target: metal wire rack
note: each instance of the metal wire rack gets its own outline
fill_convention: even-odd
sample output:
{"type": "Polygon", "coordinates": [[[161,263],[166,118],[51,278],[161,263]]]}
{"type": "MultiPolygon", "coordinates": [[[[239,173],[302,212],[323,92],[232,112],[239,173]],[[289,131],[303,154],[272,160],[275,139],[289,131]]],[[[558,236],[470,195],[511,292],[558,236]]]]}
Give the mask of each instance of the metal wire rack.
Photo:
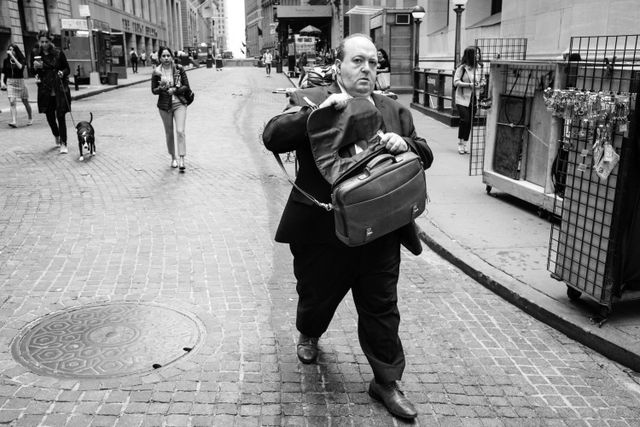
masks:
{"type": "MultiPolygon", "coordinates": [[[[594,121],[568,114],[565,118],[561,147],[556,159],[556,166],[553,172],[556,183],[555,188],[557,194],[555,212],[559,212],[560,221],[552,224],[547,268],[555,278],[562,280],[567,284],[569,297],[578,297],[582,292],[610,310],[614,296],[620,296],[612,264],[616,258],[617,222],[620,201],[624,195],[624,176],[626,168],[624,150],[625,145],[629,144],[627,129],[633,126],[612,126],[610,141],[615,153],[621,156],[618,164],[605,180],[594,171],[594,148],[603,125],[602,120],[594,121]]],[[[629,107],[633,108],[640,83],[640,56],[638,51],[640,35],[623,35],[619,36],[593,36],[575,37],[571,39],[567,65],[566,87],[611,96],[620,95],[629,96],[629,107]]],[[[638,111],[631,111],[628,117],[633,121],[638,120],[638,111]]]]}
{"type": "MultiPolygon", "coordinates": [[[[489,65],[492,60],[526,60],[527,38],[481,38],[475,40],[475,46],[480,49],[484,63],[485,77],[487,85],[481,98],[486,100],[488,97],[490,84],[489,65]]],[[[472,176],[482,174],[484,167],[484,157],[486,145],[486,118],[488,113],[487,109],[479,108],[474,114],[475,119],[471,130],[470,141],[469,175],[472,176]]]]}

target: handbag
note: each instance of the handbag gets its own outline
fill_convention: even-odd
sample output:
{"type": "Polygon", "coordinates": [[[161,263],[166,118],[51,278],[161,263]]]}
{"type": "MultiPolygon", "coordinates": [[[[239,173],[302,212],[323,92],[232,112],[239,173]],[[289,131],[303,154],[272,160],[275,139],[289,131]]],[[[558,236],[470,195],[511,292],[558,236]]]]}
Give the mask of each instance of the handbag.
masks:
{"type": "MultiPolygon", "coordinates": [[[[315,162],[321,174],[331,185],[331,203],[322,203],[296,185],[294,181],[287,177],[294,187],[318,206],[333,212],[336,238],[348,246],[360,246],[396,230],[410,223],[426,209],[426,181],[420,157],[411,151],[398,154],[388,153],[380,141],[382,118],[376,107],[365,98],[356,98],[349,101],[343,111],[332,108],[314,109],[307,121],[307,130],[315,162]],[[355,143],[367,146],[363,151],[352,156],[344,156],[345,149],[355,143]]],[[[279,156],[274,154],[282,169],[286,172],[279,156]]]]}
{"type": "Polygon", "coordinates": [[[187,106],[191,105],[193,102],[195,98],[195,93],[189,88],[187,92],[186,92],[184,96],[186,101],[187,101],[187,106]]]}

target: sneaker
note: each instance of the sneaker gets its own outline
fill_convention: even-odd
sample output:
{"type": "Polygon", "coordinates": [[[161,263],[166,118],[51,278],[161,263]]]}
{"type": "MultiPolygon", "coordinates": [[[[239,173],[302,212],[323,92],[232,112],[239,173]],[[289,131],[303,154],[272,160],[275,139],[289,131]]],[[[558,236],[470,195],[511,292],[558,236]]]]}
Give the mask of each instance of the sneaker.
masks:
{"type": "Polygon", "coordinates": [[[31,117],[29,120],[28,118],[27,126],[31,126],[33,124],[33,120],[31,117]]]}
{"type": "Polygon", "coordinates": [[[12,122],[8,124],[9,126],[13,128],[17,128],[17,124],[14,122],[12,122]]]}
{"type": "Polygon", "coordinates": [[[465,152],[465,145],[463,144],[458,144],[458,153],[460,154],[464,154],[465,152]]]}
{"type": "Polygon", "coordinates": [[[68,153],[68,149],[66,144],[61,144],[60,147],[60,151],[59,149],[60,154],[66,154],[68,153]]]}

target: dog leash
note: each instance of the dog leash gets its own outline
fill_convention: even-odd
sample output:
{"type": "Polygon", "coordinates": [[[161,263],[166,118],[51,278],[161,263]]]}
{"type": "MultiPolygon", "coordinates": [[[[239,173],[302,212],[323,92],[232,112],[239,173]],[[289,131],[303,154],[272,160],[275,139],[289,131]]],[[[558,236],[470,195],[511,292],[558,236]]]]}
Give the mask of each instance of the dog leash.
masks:
{"type": "Polygon", "coordinates": [[[67,98],[66,93],[62,79],[56,72],[56,76],[55,76],[59,83],[61,88],[62,93],[69,111],[68,111],[71,118],[72,124],[74,128],[76,127],[76,123],[72,113],[71,110],[70,102],[67,98]]]}

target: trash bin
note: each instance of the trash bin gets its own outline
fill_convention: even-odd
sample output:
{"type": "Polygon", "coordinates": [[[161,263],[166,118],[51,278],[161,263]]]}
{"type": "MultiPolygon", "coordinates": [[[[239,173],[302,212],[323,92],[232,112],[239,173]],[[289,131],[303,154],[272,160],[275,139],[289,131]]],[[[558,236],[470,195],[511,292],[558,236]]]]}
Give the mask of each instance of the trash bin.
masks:
{"type": "Polygon", "coordinates": [[[278,60],[277,62],[276,60],[276,73],[281,73],[283,72],[283,68],[282,61],[278,60]]]}
{"type": "Polygon", "coordinates": [[[206,62],[206,67],[208,68],[212,68],[213,66],[213,60],[211,59],[207,59],[206,62]]]}
{"type": "Polygon", "coordinates": [[[107,75],[107,84],[110,85],[117,85],[118,83],[118,73],[114,72],[108,72],[107,75]]]}

